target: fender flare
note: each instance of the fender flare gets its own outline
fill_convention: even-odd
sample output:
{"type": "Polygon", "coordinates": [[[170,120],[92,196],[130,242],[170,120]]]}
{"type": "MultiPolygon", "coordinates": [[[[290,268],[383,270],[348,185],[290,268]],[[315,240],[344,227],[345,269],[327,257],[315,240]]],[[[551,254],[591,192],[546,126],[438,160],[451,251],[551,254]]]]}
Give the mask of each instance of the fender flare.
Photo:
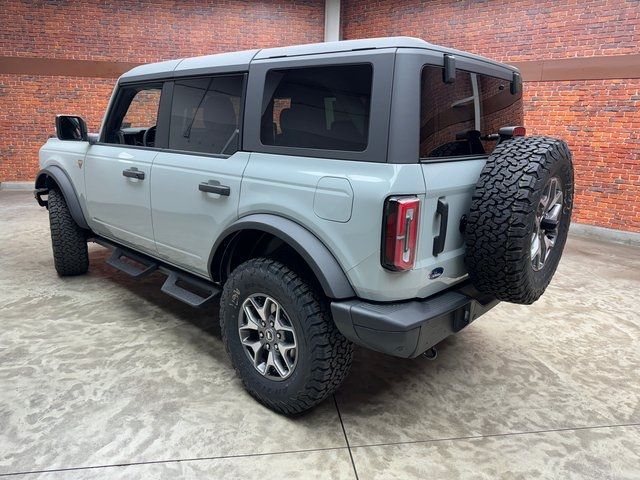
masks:
{"type": "Polygon", "coordinates": [[[81,228],[91,230],[85,218],[75,189],[66,172],[60,167],[56,165],[51,165],[39,171],[36,177],[35,186],[36,192],[40,189],[49,189],[55,184],[61,192],[72,216],[74,220],[81,228]]]}
{"type": "Polygon", "coordinates": [[[252,214],[239,219],[224,230],[212,248],[209,258],[209,273],[212,279],[213,273],[212,269],[214,257],[220,247],[224,248],[223,242],[242,230],[256,230],[272,234],[293,248],[305,261],[314,273],[326,295],[331,298],[339,299],[355,297],[356,295],[341,266],[326,246],[311,232],[299,224],[286,218],[270,214],[252,214]]]}

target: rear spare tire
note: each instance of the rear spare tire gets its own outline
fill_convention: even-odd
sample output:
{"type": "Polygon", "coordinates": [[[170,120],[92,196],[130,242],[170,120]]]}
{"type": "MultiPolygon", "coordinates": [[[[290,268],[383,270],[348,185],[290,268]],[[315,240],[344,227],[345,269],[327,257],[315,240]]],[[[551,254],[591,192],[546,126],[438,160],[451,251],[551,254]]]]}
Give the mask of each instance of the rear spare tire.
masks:
{"type": "Polygon", "coordinates": [[[564,141],[548,137],[517,137],[500,143],[489,157],[477,183],[465,229],[466,254],[465,261],[472,282],[476,288],[501,300],[521,304],[530,304],[536,301],[546,289],[558,265],[568,232],[572,208],[574,183],[571,153],[564,141]]]}

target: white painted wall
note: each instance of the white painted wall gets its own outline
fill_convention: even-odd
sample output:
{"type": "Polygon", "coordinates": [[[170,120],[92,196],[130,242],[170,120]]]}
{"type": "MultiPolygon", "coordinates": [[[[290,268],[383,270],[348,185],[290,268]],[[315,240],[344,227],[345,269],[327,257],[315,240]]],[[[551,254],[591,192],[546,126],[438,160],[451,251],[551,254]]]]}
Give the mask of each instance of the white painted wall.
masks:
{"type": "Polygon", "coordinates": [[[340,24],[340,0],[325,0],[325,13],[324,42],[337,41],[341,39],[340,24]]]}

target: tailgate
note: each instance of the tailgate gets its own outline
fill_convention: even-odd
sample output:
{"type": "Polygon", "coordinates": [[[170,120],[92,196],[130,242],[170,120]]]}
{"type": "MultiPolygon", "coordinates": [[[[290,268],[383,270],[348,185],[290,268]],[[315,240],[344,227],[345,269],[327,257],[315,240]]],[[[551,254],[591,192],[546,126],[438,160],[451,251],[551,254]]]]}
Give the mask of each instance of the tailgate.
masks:
{"type": "Polygon", "coordinates": [[[420,234],[420,243],[415,267],[424,271],[426,280],[431,282],[435,281],[450,284],[463,280],[466,273],[464,262],[464,238],[460,228],[462,217],[467,215],[478,178],[486,160],[485,158],[467,158],[445,161],[423,162],[421,165],[425,183],[425,201],[422,207],[420,234]]]}

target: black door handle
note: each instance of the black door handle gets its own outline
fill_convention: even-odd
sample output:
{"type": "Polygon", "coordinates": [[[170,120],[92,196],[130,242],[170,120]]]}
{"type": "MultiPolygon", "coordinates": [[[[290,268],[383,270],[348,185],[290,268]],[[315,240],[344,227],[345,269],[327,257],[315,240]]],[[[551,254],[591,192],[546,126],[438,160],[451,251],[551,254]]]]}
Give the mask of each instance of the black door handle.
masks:
{"type": "Polygon", "coordinates": [[[132,168],[123,170],[122,174],[126,177],[131,178],[135,178],[141,180],[145,179],[145,173],[141,171],[137,170],[137,168],[133,167],[132,168]]]}
{"type": "Polygon", "coordinates": [[[437,206],[436,213],[440,215],[440,219],[439,234],[434,238],[433,249],[433,255],[436,256],[444,250],[444,247],[446,238],[446,234],[448,223],[448,211],[449,209],[448,204],[443,198],[439,198],[437,206]]]}
{"type": "Polygon", "coordinates": [[[205,192],[218,194],[224,196],[230,196],[230,188],[231,187],[219,184],[219,182],[215,183],[211,183],[209,182],[203,182],[199,184],[199,190],[205,192]]]}

